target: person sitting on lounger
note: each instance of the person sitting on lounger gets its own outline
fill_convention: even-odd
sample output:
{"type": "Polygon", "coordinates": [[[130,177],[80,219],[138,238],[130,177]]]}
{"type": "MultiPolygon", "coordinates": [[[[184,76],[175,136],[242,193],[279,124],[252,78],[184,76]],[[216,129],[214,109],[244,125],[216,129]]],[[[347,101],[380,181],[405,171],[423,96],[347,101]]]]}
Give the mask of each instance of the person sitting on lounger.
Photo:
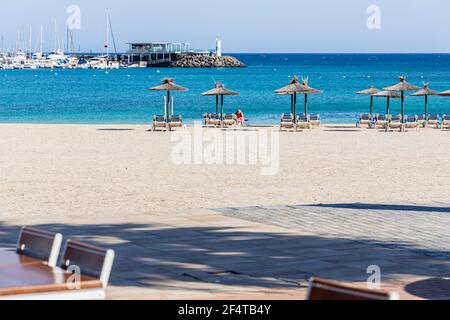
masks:
{"type": "Polygon", "coordinates": [[[245,118],[244,114],[241,110],[237,110],[236,114],[235,112],[237,123],[239,125],[244,126],[245,124],[245,118]]]}

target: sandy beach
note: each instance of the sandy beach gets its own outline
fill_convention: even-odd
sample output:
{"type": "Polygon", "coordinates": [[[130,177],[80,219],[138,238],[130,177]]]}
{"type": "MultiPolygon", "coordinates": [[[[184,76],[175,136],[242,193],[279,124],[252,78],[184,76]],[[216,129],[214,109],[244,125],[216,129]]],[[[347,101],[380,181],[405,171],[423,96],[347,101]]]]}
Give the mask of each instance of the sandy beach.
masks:
{"type": "MultiPolygon", "coordinates": [[[[296,232],[247,222],[204,211],[232,207],[353,204],[360,203],[371,205],[402,203],[417,205],[447,203],[450,196],[450,132],[432,129],[402,133],[397,132],[387,133],[376,130],[358,129],[353,125],[329,125],[311,132],[280,132],[280,167],[277,175],[263,177],[259,166],[233,165],[177,165],[172,162],[171,154],[174,144],[171,140],[171,133],[147,132],[147,126],[127,125],[46,125],[2,124],[0,144],[0,219],[2,226],[17,228],[23,224],[53,229],[63,226],[70,227],[70,233],[76,236],[83,230],[83,234],[101,234],[104,245],[121,243],[114,236],[118,229],[107,229],[111,225],[132,225],[134,229],[144,225],[161,225],[165,228],[223,227],[256,232],[296,232]]],[[[176,291],[154,291],[154,287],[144,295],[137,291],[127,292],[122,288],[112,292],[112,298],[187,298],[191,297],[218,298],[205,291],[195,290],[195,286],[177,285],[171,282],[176,291]]],[[[119,247],[116,273],[120,273],[120,261],[126,262],[128,249],[121,252],[119,247]]],[[[221,297],[235,297],[237,288],[223,291],[221,297]]],[[[247,297],[254,297],[257,290],[252,287],[247,297]]],[[[275,291],[266,291],[271,298],[275,291]]],[[[287,297],[283,290],[278,297],[287,297]]],[[[2,240],[2,246],[7,248],[7,243],[2,240]]],[[[15,238],[9,244],[14,245],[15,238]]]]}
{"type": "Polygon", "coordinates": [[[0,142],[0,170],[1,174],[0,199],[2,220],[33,217],[62,221],[73,215],[87,221],[100,215],[106,220],[130,214],[150,214],[158,212],[175,212],[201,208],[262,205],[296,205],[324,203],[387,203],[400,202],[427,203],[448,201],[450,194],[449,163],[450,151],[449,132],[430,129],[405,133],[386,133],[375,130],[356,129],[352,126],[330,126],[310,132],[296,133],[284,132],[280,134],[280,171],[275,176],[262,176],[258,166],[220,165],[174,165],[171,159],[171,150],[174,144],[170,139],[170,134],[146,132],[146,126],[76,125],[0,125],[2,138],[0,142]]]}

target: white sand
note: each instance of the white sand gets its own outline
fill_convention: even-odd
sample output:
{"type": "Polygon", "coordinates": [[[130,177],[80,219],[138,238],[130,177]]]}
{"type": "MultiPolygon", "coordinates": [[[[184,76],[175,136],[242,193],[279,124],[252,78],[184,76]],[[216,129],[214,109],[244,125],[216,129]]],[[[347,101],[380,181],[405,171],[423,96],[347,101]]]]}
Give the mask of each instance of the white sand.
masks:
{"type": "Polygon", "coordinates": [[[77,125],[46,125],[2,124],[0,128],[1,137],[0,142],[0,220],[25,223],[64,222],[71,218],[80,223],[99,221],[106,222],[119,219],[139,220],[139,215],[162,213],[188,212],[193,209],[238,206],[314,204],[319,203],[378,203],[409,202],[427,204],[435,202],[450,202],[450,132],[430,129],[405,133],[389,133],[343,126],[323,128],[312,132],[280,134],[280,173],[274,176],[261,176],[259,167],[246,166],[190,165],[174,165],[171,159],[172,144],[170,134],[145,132],[145,126],[77,125]],[[118,129],[134,129],[129,131],[99,129],[118,129]]]}

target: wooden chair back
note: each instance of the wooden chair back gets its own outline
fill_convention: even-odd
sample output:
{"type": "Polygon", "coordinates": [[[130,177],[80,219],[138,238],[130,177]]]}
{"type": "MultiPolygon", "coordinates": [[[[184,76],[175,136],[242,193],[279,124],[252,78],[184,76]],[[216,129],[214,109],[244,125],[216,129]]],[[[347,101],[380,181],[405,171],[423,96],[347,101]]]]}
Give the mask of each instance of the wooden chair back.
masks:
{"type": "Polygon", "coordinates": [[[398,300],[398,295],[382,291],[365,289],[356,288],[333,281],[316,278],[310,280],[307,299],[310,300],[339,300],[343,301],[356,300],[398,300]]]}
{"type": "Polygon", "coordinates": [[[48,262],[47,263],[51,268],[56,266],[62,241],[62,235],[49,232],[34,228],[24,227],[21,231],[19,237],[16,250],[17,254],[48,262]]]}
{"type": "Polygon", "coordinates": [[[78,267],[80,270],[82,275],[90,276],[99,279],[102,283],[103,287],[106,288],[108,284],[115,255],[114,251],[100,248],[77,241],[69,240],[66,245],[60,266],[62,269],[66,270],[70,267],[78,267]]]}

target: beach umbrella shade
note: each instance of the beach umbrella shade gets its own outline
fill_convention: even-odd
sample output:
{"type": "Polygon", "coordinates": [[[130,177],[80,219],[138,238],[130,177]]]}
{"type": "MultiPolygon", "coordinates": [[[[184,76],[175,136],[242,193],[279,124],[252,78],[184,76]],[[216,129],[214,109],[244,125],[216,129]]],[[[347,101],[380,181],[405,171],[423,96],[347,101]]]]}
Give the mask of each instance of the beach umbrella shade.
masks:
{"type": "Polygon", "coordinates": [[[426,119],[428,119],[428,97],[431,96],[435,96],[439,94],[437,91],[432,90],[429,88],[429,84],[425,84],[423,88],[412,94],[412,96],[421,96],[425,97],[425,105],[424,114],[426,119]]]}
{"type": "Polygon", "coordinates": [[[276,90],[274,92],[280,95],[291,95],[291,110],[293,115],[295,120],[296,118],[297,109],[296,111],[297,100],[297,94],[303,94],[307,91],[307,87],[303,86],[300,82],[298,76],[294,76],[293,80],[286,86],[276,90]]]}
{"type": "Polygon", "coordinates": [[[380,92],[380,90],[372,86],[372,87],[369,88],[361,91],[357,92],[357,94],[362,95],[370,95],[370,115],[373,115],[373,95],[380,92]]]}
{"type": "Polygon", "coordinates": [[[308,95],[313,94],[317,94],[323,92],[309,86],[308,84],[308,80],[307,78],[302,80],[302,86],[303,86],[305,91],[303,92],[305,100],[304,101],[304,113],[306,117],[308,114],[308,95]]]}
{"type": "Polygon", "coordinates": [[[222,83],[218,82],[217,82],[214,88],[206,92],[202,93],[203,96],[215,96],[216,98],[216,114],[218,113],[219,103],[219,96],[220,98],[221,111],[220,113],[221,115],[220,120],[223,121],[224,111],[224,96],[235,96],[239,95],[239,92],[233,91],[225,88],[225,87],[222,83]]]}
{"type": "MultiPolygon", "coordinates": [[[[171,105],[170,104],[171,91],[188,91],[188,89],[184,87],[178,85],[174,83],[175,79],[171,78],[164,78],[161,85],[154,87],[150,88],[150,90],[155,91],[167,91],[167,106],[171,105]]],[[[168,110],[164,110],[164,112],[168,115],[168,110]]],[[[168,116],[167,119],[166,119],[168,122],[168,116]]]]}
{"type": "Polygon", "coordinates": [[[400,76],[400,81],[398,84],[388,87],[384,88],[384,90],[391,91],[397,91],[401,92],[401,110],[402,120],[404,123],[405,119],[405,110],[404,101],[405,99],[404,92],[409,91],[418,90],[422,89],[419,87],[411,84],[407,82],[405,77],[403,75],[401,78],[400,76]]]}
{"type": "Polygon", "coordinates": [[[445,91],[437,94],[440,96],[450,97],[450,90],[445,91]]]}
{"type": "Polygon", "coordinates": [[[390,99],[400,99],[401,97],[401,95],[394,91],[381,91],[372,95],[374,97],[383,97],[387,98],[387,103],[386,114],[390,115],[390,99]]]}

